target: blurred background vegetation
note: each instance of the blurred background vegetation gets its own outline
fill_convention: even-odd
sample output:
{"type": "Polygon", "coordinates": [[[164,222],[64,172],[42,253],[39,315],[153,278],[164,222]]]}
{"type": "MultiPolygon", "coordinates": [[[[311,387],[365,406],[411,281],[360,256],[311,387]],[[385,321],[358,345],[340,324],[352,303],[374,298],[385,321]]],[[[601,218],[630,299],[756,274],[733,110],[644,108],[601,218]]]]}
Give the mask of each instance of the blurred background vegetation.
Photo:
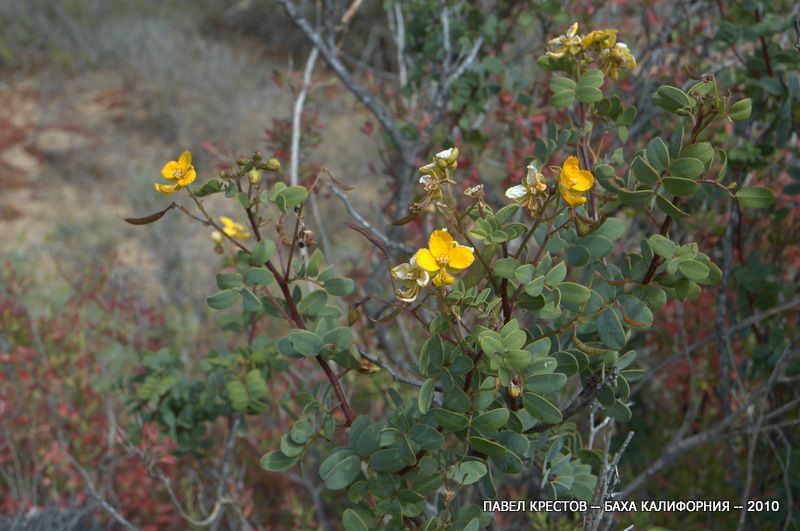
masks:
{"type": "MultiPolygon", "coordinates": [[[[189,148],[202,178],[256,149],[287,161],[293,106],[310,46],[277,2],[249,0],[0,0],[0,526],[45,529],[100,529],[109,526],[108,505],[142,529],[180,529],[213,513],[211,460],[218,457],[223,440],[205,455],[175,456],[174,442],[125,408],[125,378],[139,370],[145,353],[167,349],[187,373],[197,372],[213,348],[233,347],[236,337],[217,331],[204,301],[220,261],[205,229],[178,215],[142,231],[124,224],[121,218],[159,210],[170,202],[151,190],[162,164],[189,148]]],[[[634,514],[619,516],[616,526],[799,528],[800,466],[797,425],[766,435],[751,448],[743,438],[729,444],[719,434],[680,456],[668,468],[646,471],[681,437],[714,425],[727,406],[721,399],[722,379],[746,384],[767,377],[783,349],[794,349],[794,361],[777,399],[798,420],[796,336],[800,225],[798,217],[798,62],[792,21],[799,7],[791,2],[523,1],[522,16],[498,22],[513,35],[500,58],[481,57],[481,79],[493,79],[476,94],[467,83],[452,96],[465,109],[432,133],[433,141],[456,137],[465,143],[464,179],[496,187],[517,180],[535,149],[537,128],[545,118],[546,74],[534,64],[548,35],[561,33],[574,18],[593,27],[620,27],[641,68],[623,87],[640,109],[630,134],[632,144],[659,130],[659,113],[649,97],[658,84],[712,71],[733,91],[754,98],[754,121],[733,141],[730,130],[716,132],[738,180],[772,187],[779,195],[778,205],[766,213],[739,212],[727,241],[728,216],[713,193],[704,196],[695,216],[681,227],[727,271],[727,306],[718,307],[720,294],[712,289],[693,301],[670,305],[654,331],[638,342],[648,374],[634,389],[634,438],[621,466],[622,485],[646,472],[634,493],[657,493],[659,499],[738,499],[742,481],[751,483],[751,499],[781,499],[781,511],[738,522],[738,515],[634,514]],[[719,368],[721,348],[733,349],[727,375],[719,368]],[[720,317],[730,329],[719,343],[720,317]]],[[[386,205],[401,187],[377,121],[323,65],[318,67],[304,113],[302,183],[314,178],[322,165],[355,189],[348,195],[360,214],[378,227],[387,224],[386,205]]],[[[256,465],[261,454],[277,445],[287,414],[280,411],[250,420],[237,471],[241,517],[262,528],[337,528],[325,518],[335,499],[324,493],[314,473],[267,474],[256,465]]],[[[377,92],[399,75],[387,16],[397,3],[366,0],[352,23],[340,56],[356,76],[377,92]]],[[[343,272],[363,267],[368,247],[358,235],[338,230],[351,217],[336,197],[319,197],[320,218],[340,243],[331,252],[343,272]]],[[[409,19],[409,56],[426,57],[425,18],[409,19]]],[[[574,524],[528,515],[506,527],[569,528],[574,524]]],[[[389,379],[380,373],[353,398],[365,408],[389,379]]],[[[410,92],[425,81],[424,63],[411,64],[410,92]]],[[[408,0],[407,12],[422,13],[439,2],[408,0]]],[[[294,373],[292,386],[313,385],[315,376],[294,373]]],[[[522,482],[516,486],[521,496],[536,497],[522,482]]],[[[212,527],[237,526],[233,517],[212,527]]],[[[402,116],[409,124],[424,117],[402,116]]]]}

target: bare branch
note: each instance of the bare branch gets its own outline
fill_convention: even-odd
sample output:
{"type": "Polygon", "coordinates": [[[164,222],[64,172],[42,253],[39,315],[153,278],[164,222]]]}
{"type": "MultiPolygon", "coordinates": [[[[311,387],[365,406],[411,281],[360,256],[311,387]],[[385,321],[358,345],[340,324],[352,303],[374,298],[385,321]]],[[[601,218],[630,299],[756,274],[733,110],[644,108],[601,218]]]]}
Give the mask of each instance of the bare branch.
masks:
{"type": "Polygon", "coordinates": [[[324,60],[350,91],[369,109],[391,137],[397,148],[402,153],[407,153],[408,147],[399,128],[386,109],[375,96],[356,80],[334,52],[325,43],[322,37],[298,11],[297,5],[291,0],[278,0],[284,7],[291,20],[301,29],[312,44],[318,49],[324,60]]]}

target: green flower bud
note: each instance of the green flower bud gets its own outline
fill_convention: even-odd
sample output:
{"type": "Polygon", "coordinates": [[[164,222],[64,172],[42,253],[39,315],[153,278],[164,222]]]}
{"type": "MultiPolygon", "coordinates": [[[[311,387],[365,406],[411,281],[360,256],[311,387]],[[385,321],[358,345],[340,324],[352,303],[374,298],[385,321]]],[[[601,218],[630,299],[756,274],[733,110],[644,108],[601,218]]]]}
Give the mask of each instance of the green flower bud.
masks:
{"type": "Polygon", "coordinates": [[[252,169],[248,172],[248,177],[251,184],[256,185],[260,183],[262,179],[262,175],[261,174],[256,168],[252,169]]]}
{"type": "Polygon", "coordinates": [[[281,170],[281,164],[279,160],[275,158],[270,158],[267,162],[266,166],[269,171],[277,172],[281,170]]]}

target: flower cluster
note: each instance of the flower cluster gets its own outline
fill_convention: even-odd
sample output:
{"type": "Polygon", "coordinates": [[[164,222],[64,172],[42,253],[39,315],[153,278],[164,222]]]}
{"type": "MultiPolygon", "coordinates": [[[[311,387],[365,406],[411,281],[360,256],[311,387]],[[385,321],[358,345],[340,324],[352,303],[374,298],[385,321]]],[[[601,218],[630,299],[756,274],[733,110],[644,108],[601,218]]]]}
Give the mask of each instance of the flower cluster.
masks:
{"type": "Polygon", "coordinates": [[[617,41],[618,29],[606,29],[592,31],[585,36],[578,35],[578,22],[572,24],[565,34],[554,38],[549,41],[546,56],[557,59],[568,57],[579,59],[584,58],[589,62],[596,60],[603,72],[613,79],[618,79],[620,70],[631,70],[636,68],[637,64],[635,58],[626,44],[617,41]],[[592,52],[597,54],[596,57],[589,56],[592,52]]]}
{"type": "Polygon", "coordinates": [[[422,248],[418,250],[408,263],[402,264],[392,269],[391,274],[393,278],[401,282],[402,288],[397,290],[397,298],[405,302],[413,302],[419,294],[421,290],[430,283],[438,287],[449,285],[455,282],[453,274],[457,274],[470,266],[474,261],[474,248],[457,243],[446,229],[434,230],[429,239],[428,248],[422,248]]]}
{"type": "Polygon", "coordinates": [[[441,200],[443,197],[442,186],[455,183],[450,178],[450,171],[456,169],[459,152],[457,148],[449,148],[434,155],[434,160],[430,163],[423,166],[419,169],[421,176],[418,183],[422,184],[426,193],[425,196],[411,207],[412,212],[420,212],[427,204],[441,200]]]}
{"type": "MultiPolygon", "coordinates": [[[[590,171],[580,169],[578,158],[574,155],[567,158],[560,169],[558,186],[560,194],[570,208],[585,204],[586,200],[584,195],[594,184],[594,176],[590,171]]],[[[547,185],[544,176],[535,163],[531,162],[527,168],[527,174],[520,185],[513,186],[505,191],[505,195],[530,211],[531,215],[536,215],[540,212],[547,197],[547,185]]]]}

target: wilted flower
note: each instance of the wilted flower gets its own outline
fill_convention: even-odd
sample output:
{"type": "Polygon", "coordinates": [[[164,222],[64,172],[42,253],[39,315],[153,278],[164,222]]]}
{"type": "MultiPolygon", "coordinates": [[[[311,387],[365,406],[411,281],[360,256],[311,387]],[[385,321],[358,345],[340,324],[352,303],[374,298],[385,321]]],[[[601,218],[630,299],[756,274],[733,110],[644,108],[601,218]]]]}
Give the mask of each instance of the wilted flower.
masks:
{"type": "Polygon", "coordinates": [[[537,212],[540,207],[539,198],[543,195],[547,188],[544,176],[532,161],[527,167],[527,174],[520,185],[513,186],[505,192],[506,197],[519,203],[530,211],[532,214],[537,212]]]}
{"type": "Polygon", "coordinates": [[[457,161],[459,154],[458,148],[453,147],[442,151],[438,153],[434,156],[434,160],[440,168],[444,169],[448,169],[452,170],[457,168],[457,161]]]}
{"type": "Polygon", "coordinates": [[[404,289],[398,289],[396,294],[399,299],[404,302],[413,302],[416,298],[423,287],[427,286],[430,281],[430,276],[428,272],[417,265],[415,257],[413,255],[409,262],[402,264],[391,269],[391,273],[392,277],[400,281],[404,289]]]}
{"type": "Polygon", "coordinates": [[[170,161],[164,166],[161,173],[163,177],[170,181],[175,181],[174,184],[167,185],[159,183],[154,183],[155,190],[163,194],[171,194],[191,184],[196,179],[196,172],[191,163],[191,153],[185,150],[180,156],[177,161],[170,161]]]}
{"type": "Polygon", "coordinates": [[[223,225],[223,232],[231,238],[246,239],[250,238],[250,233],[247,231],[245,226],[225,216],[221,216],[220,219],[223,225]]]}
{"type": "Polygon", "coordinates": [[[486,201],[483,184],[479,184],[468,188],[464,191],[464,194],[474,199],[479,205],[483,209],[486,205],[486,201]]]}
{"type": "Polygon", "coordinates": [[[602,30],[595,30],[586,35],[582,40],[582,46],[586,49],[597,51],[614,47],[618,30],[616,29],[606,29],[602,30]]]}
{"type": "Polygon", "coordinates": [[[562,196],[569,206],[573,207],[581,205],[585,203],[587,199],[582,195],[594,185],[594,177],[592,173],[586,170],[580,169],[577,156],[570,156],[565,161],[561,169],[559,177],[559,189],[562,196]]]}
{"type": "Polygon", "coordinates": [[[472,247],[459,245],[452,237],[446,229],[441,229],[433,232],[429,239],[429,248],[422,248],[415,255],[416,263],[431,274],[436,273],[432,281],[435,286],[451,285],[456,279],[448,272],[457,273],[469,267],[474,262],[474,251],[472,247]]]}
{"type": "Polygon", "coordinates": [[[548,46],[547,56],[555,58],[560,58],[566,55],[576,55],[582,50],[582,37],[577,35],[578,23],[574,22],[570,27],[566,33],[550,40],[548,46]]]}
{"type": "Polygon", "coordinates": [[[630,70],[636,68],[637,64],[635,59],[625,43],[617,42],[613,47],[601,50],[600,54],[603,71],[612,79],[618,79],[620,69],[626,69],[630,70]]]}

